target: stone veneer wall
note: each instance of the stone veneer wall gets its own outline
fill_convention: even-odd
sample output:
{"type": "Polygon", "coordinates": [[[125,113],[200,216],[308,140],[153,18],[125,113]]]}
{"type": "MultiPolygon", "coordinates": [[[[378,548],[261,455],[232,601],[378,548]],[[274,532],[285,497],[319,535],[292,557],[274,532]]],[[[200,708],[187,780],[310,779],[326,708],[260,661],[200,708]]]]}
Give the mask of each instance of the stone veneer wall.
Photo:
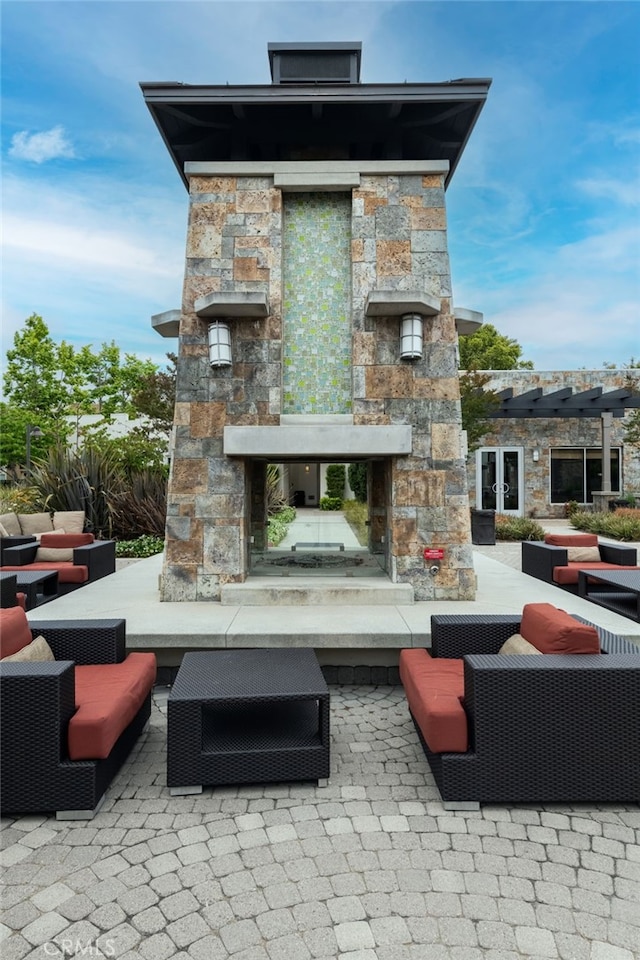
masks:
{"type": "MultiPolygon", "coordinates": [[[[493,421],[489,432],[482,441],[482,447],[514,446],[523,448],[524,464],[523,489],[523,515],[543,518],[564,517],[564,505],[550,502],[550,451],[552,447],[577,447],[600,448],[602,443],[602,425],[600,415],[593,418],[560,418],[502,419],[493,421]],[[540,456],[537,462],[533,461],[533,449],[539,450],[540,456]]],[[[491,375],[490,387],[498,391],[510,387],[516,395],[541,386],[545,393],[565,387],[571,387],[577,392],[601,386],[605,392],[625,387],[625,372],[618,370],[539,371],[520,370],[516,371],[488,371],[491,375]]],[[[613,417],[610,446],[622,448],[621,465],[624,491],[640,494],[640,461],[631,446],[624,446],[625,421],[633,412],[629,409],[624,418],[613,417]]],[[[475,506],[476,458],[473,452],[468,459],[470,499],[475,506]]]]}
{"type": "Polygon", "coordinates": [[[355,424],[384,424],[407,423],[412,424],[412,455],[392,458],[387,499],[387,561],[391,580],[413,583],[415,599],[474,599],[475,579],[472,559],[466,469],[461,447],[459,388],[457,364],[457,334],[452,310],[443,177],[439,175],[395,176],[366,175],[353,193],[352,254],[353,272],[354,357],[353,362],[355,424]],[[364,311],[367,294],[373,290],[419,290],[441,300],[441,314],[425,318],[423,358],[415,362],[399,361],[399,318],[365,318],[364,311]],[[433,578],[423,558],[424,546],[444,547],[445,555],[439,574],[433,578]]]}
{"type": "MultiPolygon", "coordinates": [[[[462,455],[456,329],[452,313],[443,176],[364,175],[352,195],[353,424],[412,424],[413,448],[410,456],[391,458],[382,472],[386,491],[376,504],[377,528],[384,524],[388,572],[394,581],[412,582],[416,599],[472,599],[475,594],[465,460],[462,455]],[[365,297],[372,290],[419,290],[442,300],[442,313],[425,319],[423,359],[409,363],[399,361],[399,318],[365,318],[365,297]],[[444,547],[446,557],[436,578],[428,573],[422,554],[425,546],[444,547]]],[[[279,425],[282,408],[282,196],[270,177],[192,176],[178,367],[174,454],[169,482],[167,540],[161,590],[163,600],[217,600],[222,583],[245,580],[248,565],[248,543],[255,506],[261,500],[256,471],[223,454],[224,425],[279,425]],[[208,361],[206,321],[197,317],[193,302],[214,291],[266,291],[271,313],[267,319],[232,321],[233,367],[211,370],[208,361]]]]}

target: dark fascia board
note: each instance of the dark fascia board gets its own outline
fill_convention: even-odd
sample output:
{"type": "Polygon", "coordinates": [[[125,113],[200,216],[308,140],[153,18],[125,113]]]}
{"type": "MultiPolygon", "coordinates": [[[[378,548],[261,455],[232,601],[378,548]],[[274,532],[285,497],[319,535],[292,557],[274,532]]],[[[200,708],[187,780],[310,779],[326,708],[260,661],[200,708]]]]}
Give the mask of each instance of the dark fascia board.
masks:
{"type": "Polygon", "coordinates": [[[140,87],[149,110],[180,176],[188,190],[188,181],[162,124],[162,107],[211,104],[220,106],[229,105],[282,105],[304,103],[316,103],[320,104],[345,103],[367,105],[397,103],[417,104],[422,103],[445,103],[474,102],[477,106],[454,159],[450,161],[450,169],[446,183],[450,182],[486,99],[492,82],[490,78],[463,78],[445,82],[422,84],[414,83],[392,84],[327,84],[321,83],[253,85],[236,86],[224,85],[191,85],[173,81],[163,82],[141,82],[140,87]]]}

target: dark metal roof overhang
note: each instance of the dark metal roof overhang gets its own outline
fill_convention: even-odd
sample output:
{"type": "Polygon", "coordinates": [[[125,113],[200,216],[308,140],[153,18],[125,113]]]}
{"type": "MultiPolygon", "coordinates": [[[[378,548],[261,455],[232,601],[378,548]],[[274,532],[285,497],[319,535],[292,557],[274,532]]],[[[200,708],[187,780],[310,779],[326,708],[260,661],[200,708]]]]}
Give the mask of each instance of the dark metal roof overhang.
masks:
{"type": "Polygon", "coordinates": [[[604,413],[610,413],[616,417],[623,417],[627,408],[640,408],[640,396],[625,388],[605,392],[601,386],[584,391],[573,392],[573,388],[567,387],[544,394],[542,388],[535,388],[514,397],[512,387],[498,392],[500,406],[487,416],[494,418],[598,418],[604,413]]]}
{"type": "Polygon", "coordinates": [[[443,83],[421,84],[301,84],[240,86],[215,86],[149,82],[140,84],[143,96],[181,178],[188,185],[183,166],[190,161],[414,160],[448,160],[450,167],[446,183],[451,179],[488,94],[491,79],[461,79],[443,83]]]}

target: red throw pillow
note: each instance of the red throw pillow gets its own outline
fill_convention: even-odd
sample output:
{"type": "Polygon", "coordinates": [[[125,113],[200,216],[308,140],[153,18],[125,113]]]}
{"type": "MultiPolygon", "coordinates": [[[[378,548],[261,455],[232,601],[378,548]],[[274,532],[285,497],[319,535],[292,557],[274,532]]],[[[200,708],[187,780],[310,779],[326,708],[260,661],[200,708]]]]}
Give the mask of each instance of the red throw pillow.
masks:
{"type": "Polygon", "coordinates": [[[544,542],[550,545],[562,547],[581,547],[598,546],[598,537],[594,534],[546,534],[544,538],[544,542]]]}
{"type": "Polygon", "coordinates": [[[93,543],[95,539],[94,534],[90,533],[73,534],[71,533],[48,533],[41,536],[39,545],[43,548],[53,548],[57,549],[81,547],[93,543]]]}
{"type": "Polygon", "coordinates": [[[32,641],[32,635],[24,609],[20,606],[0,609],[0,659],[16,653],[32,641]]]}
{"type": "Polygon", "coordinates": [[[598,634],[595,627],[580,623],[564,611],[546,603],[524,605],[519,633],[529,642],[544,654],[600,654],[600,646],[598,634]]]}

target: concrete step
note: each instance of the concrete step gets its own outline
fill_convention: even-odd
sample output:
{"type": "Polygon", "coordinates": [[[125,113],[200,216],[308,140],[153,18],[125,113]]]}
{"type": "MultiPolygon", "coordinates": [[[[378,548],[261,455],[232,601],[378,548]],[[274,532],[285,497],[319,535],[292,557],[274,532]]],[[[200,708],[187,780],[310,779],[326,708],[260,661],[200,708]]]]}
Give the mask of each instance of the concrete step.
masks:
{"type": "Polygon", "coordinates": [[[315,577],[304,580],[272,577],[249,577],[244,583],[224,584],[221,589],[221,605],[229,606],[356,605],[370,606],[386,605],[401,606],[414,604],[413,587],[409,584],[395,583],[376,577],[369,578],[339,579],[328,577],[315,577]]]}

